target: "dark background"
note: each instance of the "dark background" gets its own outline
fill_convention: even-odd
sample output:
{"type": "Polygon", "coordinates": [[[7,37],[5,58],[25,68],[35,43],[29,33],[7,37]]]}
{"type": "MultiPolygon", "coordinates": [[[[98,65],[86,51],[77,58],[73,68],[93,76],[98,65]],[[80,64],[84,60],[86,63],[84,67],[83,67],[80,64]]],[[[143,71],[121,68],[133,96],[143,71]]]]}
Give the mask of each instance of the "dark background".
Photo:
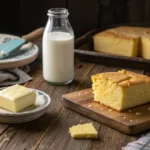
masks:
{"type": "Polygon", "coordinates": [[[54,7],[63,7],[68,8],[69,12],[70,12],[69,19],[75,33],[75,36],[78,37],[82,35],[92,29],[98,27],[103,29],[104,28],[111,27],[111,25],[118,24],[131,23],[135,24],[144,23],[149,24],[150,20],[150,0],[2,0],[0,7],[0,32],[5,33],[21,35],[25,34],[39,27],[46,25],[47,19],[47,10],[54,7]]]}

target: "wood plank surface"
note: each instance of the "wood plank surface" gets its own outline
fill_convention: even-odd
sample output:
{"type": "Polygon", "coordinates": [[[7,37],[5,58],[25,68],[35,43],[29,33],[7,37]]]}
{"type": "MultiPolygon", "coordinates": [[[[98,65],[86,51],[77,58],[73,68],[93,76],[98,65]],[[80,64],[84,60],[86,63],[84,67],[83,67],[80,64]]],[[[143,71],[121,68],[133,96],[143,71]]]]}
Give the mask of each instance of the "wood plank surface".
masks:
{"type": "Polygon", "coordinates": [[[120,112],[116,111],[98,103],[94,102],[94,98],[93,91],[90,87],[89,89],[86,89],[79,91],[63,95],[63,105],[68,108],[79,113],[84,115],[99,122],[111,127],[126,134],[136,134],[143,131],[150,129],[150,114],[149,107],[150,109],[150,104],[148,104],[136,107],[132,109],[126,110],[122,112],[120,112]]]}
{"type": "MultiPolygon", "coordinates": [[[[35,69],[37,70],[32,72],[36,73],[33,76],[34,80],[27,85],[30,87],[35,88],[43,91],[47,93],[51,96],[52,100],[51,106],[50,107],[47,112],[44,116],[40,118],[35,121],[23,124],[19,130],[18,129],[15,131],[13,131],[17,133],[15,135],[13,138],[9,137],[12,140],[8,141],[10,142],[9,144],[4,146],[4,149],[10,149],[12,146],[14,150],[15,149],[34,149],[38,146],[40,141],[42,140],[46,133],[51,127],[54,123],[57,117],[57,116],[61,111],[62,107],[61,102],[61,95],[72,90],[74,91],[79,85],[80,84],[79,79],[84,78],[85,78],[86,74],[86,71],[87,73],[90,67],[91,69],[91,64],[85,62],[82,68],[82,69],[77,67],[81,65],[80,62],[79,62],[76,61],[75,79],[74,83],[69,85],[70,86],[54,86],[50,85],[43,80],[42,75],[41,65],[39,66],[40,67],[35,69]],[[23,144],[21,145],[15,144],[18,143],[18,140],[23,144]],[[30,139],[32,139],[32,142],[30,142],[30,139]]],[[[7,130],[5,133],[7,134],[7,130]]]]}
{"type": "Polygon", "coordinates": [[[71,0],[67,0],[67,2],[66,4],[70,14],[69,16],[69,20],[73,29],[75,33],[75,37],[77,38],[81,36],[85,33],[89,31],[98,26],[97,22],[98,14],[98,5],[97,0],[88,1],[87,3],[87,0],[74,0],[76,1],[71,0]]]}
{"type": "Polygon", "coordinates": [[[76,124],[82,123],[93,122],[93,123],[97,130],[99,129],[100,125],[97,123],[91,120],[73,112],[67,109],[63,109],[61,113],[58,117],[55,123],[52,127],[47,133],[44,139],[40,145],[38,149],[39,149],[43,150],[46,144],[46,148],[49,149],[53,149],[62,150],[60,149],[68,150],[75,149],[73,150],[78,150],[82,148],[83,149],[89,149],[92,142],[91,140],[75,140],[70,137],[69,131],[69,127],[70,127],[76,124]],[[53,142],[54,141],[56,142],[53,142]]]}
{"type": "Polygon", "coordinates": [[[4,133],[2,132],[5,132],[5,129],[6,131],[9,126],[8,124],[2,124],[1,122],[0,127],[0,135],[4,133]]]}
{"type": "MultiPolygon", "coordinates": [[[[33,150],[37,149],[54,150],[52,149],[59,150],[80,150],[78,149],[87,150],[100,150],[98,149],[108,150],[112,147],[112,150],[120,150],[122,146],[125,146],[129,142],[137,139],[141,134],[137,136],[129,136],[119,132],[100,123],[96,122],[89,118],[81,115],[63,107],[61,103],[62,95],[66,93],[77,91],[91,87],[91,75],[96,73],[112,71],[116,71],[121,68],[117,67],[113,67],[99,64],[90,63],[82,61],[75,59],[75,78],[74,82],[69,85],[63,86],[54,86],[49,84],[43,80],[42,73],[42,64],[41,59],[39,59],[30,65],[31,69],[29,75],[33,76],[33,80],[26,85],[26,86],[38,89],[43,91],[50,95],[52,99],[52,102],[46,114],[40,118],[32,122],[15,125],[4,124],[0,124],[0,149],[5,150],[33,150]],[[81,123],[85,123],[88,122],[92,122],[98,131],[99,132],[99,136],[98,140],[76,140],[71,138],[68,132],[69,127],[76,124],[81,123]]],[[[150,72],[144,72],[144,70],[134,70],[133,68],[132,72],[133,71],[140,73],[144,73],[148,74],[150,72]]],[[[41,45],[40,41],[37,42],[41,45]]]]}

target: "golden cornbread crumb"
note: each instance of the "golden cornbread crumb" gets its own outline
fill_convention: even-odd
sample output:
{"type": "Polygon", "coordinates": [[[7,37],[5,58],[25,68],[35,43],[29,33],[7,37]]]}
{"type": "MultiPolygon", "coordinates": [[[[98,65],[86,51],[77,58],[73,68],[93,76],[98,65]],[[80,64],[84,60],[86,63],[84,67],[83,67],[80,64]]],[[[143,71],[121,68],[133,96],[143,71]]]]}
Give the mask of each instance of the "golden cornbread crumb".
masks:
{"type": "Polygon", "coordinates": [[[70,128],[69,129],[69,133],[70,133],[72,138],[97,138],[98,136],[98,134],[92,123],[88,123],[84,124],[81,124],[75,125],[70,128]]]}
{"type": "Polygon", "coordinates": [[[126,70],[122,70],[117,72],[122,72],[120,73],[126,74],[126,70]]]}
{"type": "Polygon", "coordinates": [[[94,101],[100,102],[100,103],[116,110],[121,111],[127,109],[144,104],[150,102],[150,77],[125,70],[120,70],[122,71],[114,72],[110,72],[98,74],[92,76],[92,83],[93,81],[92,87],[94,95],[94,101]]]}

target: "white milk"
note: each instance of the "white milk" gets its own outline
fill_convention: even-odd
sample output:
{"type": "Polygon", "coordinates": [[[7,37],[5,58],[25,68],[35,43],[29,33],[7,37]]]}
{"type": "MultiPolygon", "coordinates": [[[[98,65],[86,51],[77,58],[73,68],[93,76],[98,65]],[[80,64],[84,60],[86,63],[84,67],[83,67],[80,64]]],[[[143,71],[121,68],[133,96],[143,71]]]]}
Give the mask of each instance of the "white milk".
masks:
{"type": "Polygon", "coordinates": [[[74,37],[69,35],[68,33],[60,32],[51,32],[53,33],[49,33],[43,36],[43,75],[44,79],[50,82],[63,83],[73,80],[74,76],[74,37]]]}

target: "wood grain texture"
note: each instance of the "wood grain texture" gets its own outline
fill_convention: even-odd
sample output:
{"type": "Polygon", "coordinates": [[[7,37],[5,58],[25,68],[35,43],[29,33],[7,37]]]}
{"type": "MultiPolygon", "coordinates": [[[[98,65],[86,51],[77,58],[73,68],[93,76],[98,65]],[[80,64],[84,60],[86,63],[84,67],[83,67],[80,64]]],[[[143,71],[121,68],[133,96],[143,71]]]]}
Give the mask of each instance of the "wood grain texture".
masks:
{"type": "Polygon", "coordinates": [[[149,118],[150,113],[149,108],[150,108],[150,104],[148,104],[136,107],[132,109],[131,108],[132,112],[130,112],[127,110],[120,112],[116,111],[98,103],[94,102],[93,90],[90,88],[91,89],[87,89],[71,93],[63,95],[63,105],[68,108],[72,110],[82,114],[91,118],[97,121],[113,128],[124,133],[129,134],[136,134],[146,130],[150,129],[150,116],[149,118]],[[139,113],[141,113],[141,115],[136,115],[137,111],[139,113]]]}
{"type": "Polygon", "coordinates": [[[86,0],[77,0],[73,1],[71,0],[67,0],[67,7],[69,11],[70,15],[69,14],[69,19],[75,33],[75,36],[76,38],[82,35],[92,29],[97,27],[98,10],[98,7],[97,0],[88,1],[88,4],[86,0]]]}
{"type": "Polygon", "coordinates": [[[33,1],[27,0],[20,0],[20,18],[18,18],[20,21],[20,28],[21,34],[24,34],[32,31],[37,28],[44,26],[44,16],[46,16],[46,14],[44,14],[44,1],[40,1],[32,0],[33,1]]]}
{"type": "MultiPolygon", "coordinates": [[[[82,61],[75,59],[75,78],[74,82],[69,85],[63,86],[54,86],[49,84],[43,80],[42,73],[42,63],[41,59],[37,59],[35,62],[30,65],[31,69],[29,75],[34,79],[25,86],[35,88],[43,91],[50,95],[52,99],[52,102],[46,114],[40,118],[34,121],[27,123],[16,125],[0,124],[0,149],[5,150],[33,150],[37,149],[54,150],[52,149],[61,150],[97,150],[101,149],[103,150],[107,150],[111,148],[114,150],[119,150],[123,146],[124,146],[129,142],[137,139],[141,134],[137,136],[128,136],[106,126],[100,123],[96,122],[89,118],[81,115],[63,107],[61,103],[62,95],[66,93],[77,91],[91,87],[91,75],[96,73],[112,71],[117,71],[121,67],[113,67],[100,64],[90,63],[82,61]],[[68,128],[76,124],[81,123],[85,123],[88,122],[93,122],[94,125],[99,133],[99,140],[75,140],[71,138],[68,132],[68,128]]],[[[135,70],[131,70],[140,73],[144,73],[148,74],[148,72],[144,72],[144,70],[135,70]]],[[[41,47],[41,40],[34,42],[41,47]]]]}
{"type": "Polygon", "coordinates": [[[91,120],[87,118],[73,112],[67,109],[63,109],[61,113],[56,120],[52,127],[47,133],[44,139],[40,145],[38,149],[43,150],[44,148],[47,149],[51,149],[60,150],[64,149],[65,150],[69,150],[74,149],[72,150],[77,150],[81,149],[81,147],[86,150],[90,149],[90,146],[92,142],[92,140],[76,140],[72,139],[69,133],[69,127],[73,126],[73,125],[81,123],[81,124],[89,122],[93,122],[93,123],[97,130],[99,129],[100,125],[94,121],[91,120]],[[46,144],[46,148],[45,146],[46,144]],[[54,141],[56,142],[53,142],[54,141]]]}
{"type": "Polygon", "coordinates": [[[10,149],[12,146],[14,150],[15,149],[36,149],[47,132],[53,125],[58,116],[61,111],[62,107],[61,102],[61,95],[62,95],[67,92],[77,90],[75,89],[79,86],[80,82],[79,80],[82,78],[85,78],[86,74],[86,71],[87,73],[90,67],[91,69],[91,64],[85,62],[82,68],[82,69],[77,67],[81,65],[82,64],[78,61],[75,62],[76,66],[75,75],[75,79],[74,83],[73,83],[68,86],[53,86],[44,81],[42,76],[41,63],[39,63],[37,61],[37,65],[39,64],[39,67],[35,69],[37,70],[32,72],[34,80],[28,84],[28,87],[30,87],[38,89],[43,91],[47,93],[51,96],[52,102],[46,114],[40,118],[35,121],[30,122],[25,124],[24,123],[18,131],[17,129],[15,136],[13,136],[13,138],[9,141],[8,145],[3,146],[5,150],[6,149],[10,149]],[[24,144],[19,145],[16,143],[20,142],[24,144]],[[31,140],[32,138],[32,142],[30,142],[31,140]]]}
{"type": "Polygon", "coordinates": [[[46,28],[43,27],[41,27],[35,30],[30,33],[26,34],[27,35],[22,36],[22,38],[29,42],[31,42],[41,39],[43,37],[44,29],[46,28]]]}
{"type": "MultiPolygon", "coordinates": [[[[16,133],[19,131],[20,125],[15,125],[11,126],[10,128],[7,128],[9,129],[5,131],[0,137],[0,149],[5,149],[5,145],[6,147],[7,145],[16,133]]],[[[10,148],[14,149],[12,148],[16,145],[13,145],[14,146],[10,148]]],[[[20,138],[21,137],[17,138],[20,139],[20,138]]]]}
{"type": "MultiPolygon", "coordinates": [[[[149,64],[150,66],[150,60],[142,59],[144,58],[134,57],[128,57],[124,56],[114,55],[109,54],[100,52],[90,51],[89,50],[88,47],[86,46],[88,45],[84,46],[84,48],[88,49],[88,50],[75,50],[76,56],[80,59],[84,61],[92,62],[108,65],[114,66],[118,67],[117,66],[129,68],[142,69],[146,70],[150,70],[149,64]]],[[[82,46],[81,48],[83,48],[82,46]]]]}
{"type": "Polygon", "coordinates": [[[135,0],[130,0],[129,2],[128,0],[127,7],[127,13],[126,11],[127,18],[128,23],[129,22],[133,22],[131,23],[136,22],[142,22],[143,19],[144,21],[144,8],[145,10],[144,1],[146,0],[142,1],[144,0],[137,0],[139,1],[135,0]],[[140,10],[142,11],[139,11],[140,10]]]}
{"type": "Polygon", "coordinates": [[[91,146],[91,150],[100,150],[98,149],[107,150],[121,150],[122,147],[126,145],[126,143],[128,143],[137,139],[137,137],[130,136],[123,134],[122,134],[119,132],[111,128],[104,126],[106,125],[101,125],[99,132],[99,135],[100,141],[95,141],[95,140],[93,141],[91,146]],[[110,143],[112,144],[107,144],[110,143]]]}
{"type": "Polygon", "coordinates": [[[1,122],[0,127],[0,135],[3,134],[4,131],[8,129],[7,128],[10,126],[7,124],[2,124],[1,122]]]}
{"type": "Polygon", "coordinates": [[[98,16],[99,26],[101,28],[107,28],[111,25],[115,24],[119,24],[123,22],[125,22],[126,9],[126,5],[127,1],[125,0],[114,0],[116,1],[112,0],[99,0],[99,18],[98,16]]]}
{"type": "Polygon", "coordinates": [[[91,38],[92,40],[93,35],[101,31],[99,30],[101,29],[94,29],[84,34],[75,40],[75,48],[79,48],[78,49],[85,44],[87,44],[91,45],[93,44],[89,43],[89,40],[92,41],[91,38]]]}
{"type": "Polygon", "coordinates": [[[71,23],[74,29],[77,36],[81,35],[90,29],[95,28],[95,26],[99,26],[101,28],[107,28],[114,24],[128,23],[145,22],[145,23],[150,21],[150,5],[149,0],[112,0],[97,0],[89,1],[81,0],[83,1],[75,0],[77,1],[67,0],[48,0],[38,1],[32,0],[32,3],[28,0],[14,0],[13,2],[9,2],[9,0],[6,0],[1,2],[0,16],[1,20],[0,28],[1,32],[17,34],[30,32],[32,30],[38,27],[45,26],[47,19],[47,10],[53,7],[61,7],[68,8],[71,13],[70,18],[71,23]],[[77,22],[81,22],[78,25],[77,22]],[[11,18],[10,16],[11,13],[11,18]]]}

